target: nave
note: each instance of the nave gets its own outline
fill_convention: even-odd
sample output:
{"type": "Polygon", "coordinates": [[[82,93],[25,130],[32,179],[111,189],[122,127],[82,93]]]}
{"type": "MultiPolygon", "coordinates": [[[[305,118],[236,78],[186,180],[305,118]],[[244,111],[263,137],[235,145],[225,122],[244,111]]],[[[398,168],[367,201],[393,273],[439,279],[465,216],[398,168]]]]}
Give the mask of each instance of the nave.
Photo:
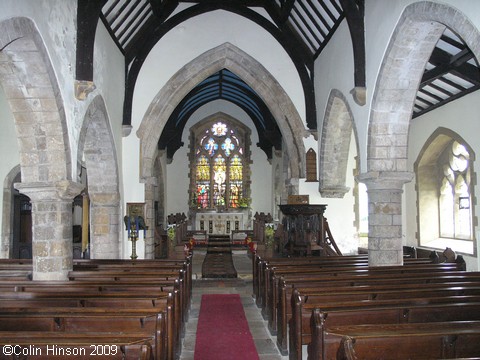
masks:
{"type": "MultiPolygon", "coordinates": [[[[233,250],[233,259],[238,278],[212,279],[202,279],[202,265],[207,251],[195,250],[193,254],[192,272],[193,272],[191,308],[189,314],[189,319],[186,325],[180,360],[194,360],[194,354],[199,311],[201,303],[201,298],[203,294],[239,294],[241,299],[249,326],[260,360],[285,360],[289,358],[280,354],[276,345],[276,337],[271,335],[268,329],[268,324],[263,318],[261,314],[261,309],[256,306],[255,300],[252,296],[253,291],[252,286],[252,259],[248,256],[244,250],[233,250]]],[[[219,359],[228,359],[228,357],[219,357],[219,359]]]]}

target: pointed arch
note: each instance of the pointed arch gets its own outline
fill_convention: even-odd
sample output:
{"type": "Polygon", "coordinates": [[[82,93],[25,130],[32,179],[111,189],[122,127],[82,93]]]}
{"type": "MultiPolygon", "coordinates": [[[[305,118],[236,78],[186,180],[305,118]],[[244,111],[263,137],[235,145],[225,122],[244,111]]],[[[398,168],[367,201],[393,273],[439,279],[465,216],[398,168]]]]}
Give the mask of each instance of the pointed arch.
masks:
{"type": "Polygon", "coordinates": [[[472,179],[475,175],[474,165],[476,156],[469,144],[457,133],[448,128],[439,127],[428,138],[421,150],[414,165],[416,180],[417,210],[417,232],[419,245],[440,249],[451,247],[471,255],[475,255],[477,251],[476,241],[474,241],[473,226],[479,222],[475,214],[475,206],[469,206],[473,199],[475,183],[472,179]],[[453,144],[459,144],[468,157],[459,156],[466,168],[459,169],[452,165],[456,157],[453,151],[453,144]],[[468,194],[468,208],[461,210],[459,199],[454,197],[460,193],[459,184],[462,184],[468,194]],[[455,229],[459,224],[455,221],[459,218],[464,218],[470,225],[470,231],[468,235],[464,232],[455,229]]]}
{"type": "Polygon", "coordinates": [[[17,134],[19,140],[20,162],[22,177],[22,182],[29,183],[48,182],[53,183],[64,180],[71,180],[71,157],[65,113],[57,81],[42,38],[33,22],[27,18],[17,17],[0,22],[0,64],[5,70],[0,73],[0,82],[3,87],[14,118],[17,134]]]}
{"type": "MultiPolygon", "coordinates": [[[[320,192],[323,197],[342,198],[349,190],[346,184],[348,158],[350,147],[350,143],[353,131],[357,139],[352,113],[345,96],[339,90],[333,89],[330,94],[323,125],[320,144],[319,165],[319,183],[320,192]]],[[[357,154],[359,153],[358,146],[358,141],[356,141],[357,147],[357,154]]]]}
{"type": "Polygon", "coordinates": [[[90,224],[91,258],[118,258],[120,254],[120,248],[119,244],[121,219],[120,209],[119,176],[115,147],[104,99],[100,96],[96,96],[89,105],[84,120],[79,140],[78,163],[84,160],[88,179],[88,195],[90,199],[90,224]]]}
{"type": "Polygon", "coordinates": [[[293,103],[280,85],[266,69],[256,60],[230,43],[226,43],[206,52],[187,64],[174,75],[157,94],[150,105],[138,129],[137,134],[141,142],[141,178],[145,179],[151,176],[154,163],[157,144],[166,122],[172,112],[182,99],[201,81],[224,68],[228,69],[237,75],[259,94],[272,113],[278,124],[283,137],[289,140],[284,142],[289,156],[292,178],[305,177],[305,164],[303,138],[305,127],[293,103]]]}

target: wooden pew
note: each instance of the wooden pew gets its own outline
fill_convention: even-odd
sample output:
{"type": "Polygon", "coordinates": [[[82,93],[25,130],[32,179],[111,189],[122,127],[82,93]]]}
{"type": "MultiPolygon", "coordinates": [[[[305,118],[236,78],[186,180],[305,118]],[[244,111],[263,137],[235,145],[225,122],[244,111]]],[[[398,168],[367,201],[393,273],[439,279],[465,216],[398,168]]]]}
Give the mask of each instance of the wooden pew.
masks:
{"type": "Polygon", "coordinates": [[[326,277],[322,277],[306,279],[288,279],[284,277],[280,282],[277,301],[276,310],[269,319],[269,327],[271,330],[276,329],[277,341],[284,354],[288,346],[287,341],[287,325],[292,313],[291,303],[290,299],[295,288],[302,292],[320,291],[333,292],[342,287],[347,289],[364,287],[375,288],[383,287],[398,288],[412,288],[442,286],[472,286],[480,284],[480,272],[448,272],[446,273],[422,274],[409,274],[399,275],[385,274],[369,275],[326,277]]]}
{"type": "Polygon", "coordinates": [[[331,262],[323,263],[319,262],[300,266],[292,264],[274,265],[267,264],[264,268],[261,277],[261,283],[259,283],[259,299],[257,299],[257,306],[261,306],[262,312],[265,317],[265,309],[268,305],[269,301],[269,296],[276,293],[277,280],[283,275],[290,274],[299,274],[306,277],[307,275],[317,273],[324,273],[327,271],[335,271],[335,273],[342,271],[347,272],[369,272],[378,271],[382,272],[391,271],[398,271],[409,272],[413,271],[418,272],[424,271],[426,272],[435,270],[448,271],[446,270],[456,271],[464,266],[460,264],[443,264],[421,263],[414,262],[418,259],[413,259],[404,265],[383,267],[369,267],[367,262],[339,263],[331,262]]]}
{"type": "MultiPolygon", "coordinates": [[[[465,306],[470,305],[467,309],[472,308],[471,320],[480,320],[480,296],[445,296],[433,298],[416,298],[369,301],[354,301],[338,303],[327,303],[323,304],[307,303],[303,305],[298,293],[294,292],[292,299],[293,314],[289,326],[289,359],[302,359],[302,345],[309,345],[313,340],[312,312],[320,311],[322,316],[315,318],[321,323],[315,322],[317,332],[315,336],[322,338],[323,329],[339,324],[332,324],[330,317],[337,319],[343,318],[343,325],[347,325],[371,323],[386,323],[407,322],[421,322],[419,315],[416,321],[409,317],[416,307],[437,306],[452,306],[459,309],[465,306]],[[334,312],[338,312],[345,311],[342,316],[331,316],[334,312]]],[[[464,313],[455,312],[458,318],[449,318],[443,321],[460,320],[467,320],[464,313]]],[[[443,317],[432,320],[432,316],[428,314],[424,316],[431,321],[442,321],[443,317]]],[[[319,342],[316,342],[312,354],[318,353],[319,342]]]]}
{"type": "Polygon", "coordinates": [[[11,360],[15,360],[21,358],[26,358],[29,360],[43,360],[46,358],[56,360],[65,359],[68,351],[74,356],[73,358],[81,360],[90,360],[96,356],[99,358],[105,358],[117,360],[154,360],[150,343],[151,339],[142,335],[128,334],[101,334],[96,333],[72,334],[54,332],[6,331],[0,332],[0,359],[11,360]],[[14,354],[8,355],[11,351],[14,354]]]}
{"type": "MultiPolygon", "coordinates": [[[[20,303],[26,307],[48,307],[52,305],[74,307],[94,307],[110,306],[115,309],[122,307],[126,309],[132,306],[140,308],[147,306],[159,312],[166,306],[170,309],[167,315],[167,331],[170,335],[172,345],[168,346],[169,358],[173,358],[178,355],[180,340],[180,336],[189,306],[191,290],[191,256],[186,259],[162,261],[152,260],[143,261],[113,260],[76,261],[75,270],[70,273],[71,282],[52,282],[47,285],[43,282],[21,281],[2,281],[0,276],[0,289],[4,289],[0,295],[0,307],[15,307],[20,303]]],[[[12,271],[8,268],[13,266],[22,271],[31,271],[31,261],[0,260],[0,273],[12,271]]]]}
{"type": "Polygon", "coordinates": [[[329,328],[325,333],[324,350],[324,359],[350,360],[359,359],[389,359],[394,360],[413,359],[437,359],[474,357],[480,355],[480,321],[453,321],[449,322],[404,324],[362,325],[346,326],[329,328]]]}
{"type": "Polygon", "coordinates": [[[262,292],[261,289],[264,282],[264,273],[267,265],[275,266],[291,264],[295,264],[300,265],[304,264],[308,265],[321,263],[322,264],[331,264],[334,266],[341,264],[357,263],[368,264],[368,256],[364,255],[356,256],[328,257],[329,258],[311,257],[287,258],[266,258],[257,253],[252,257],[253,290],[254,296],[257,301],[257,305],[260,306],[260,301],[262,292]]]}
{"type": "Polygon", "coordinates": [[[183,329],[183,325],[178,292],[168,293],[160,293],[152,295],[128,292],[102,293],[93,293],[89,291],[85,293],[80,291],[76,292],[61,293],[41,292],[0,292],[0,309],[24,307],[22,308],[30,308],[32,312],[38,311],[42,308],[47,309],[51,307],[92,308],[105,308],[110,307],[120,311],[134,308],[145,309],[150,309],[150,311],[163,312],[165,317],[167,340],[167,351],[171,360],[180,350],[180,340],[183,329]]]}
{"type": "Polygon", "coordinates": [[[429,265],[414,265],[399,267],[396,266],[376,268],[356,266],[337,268],[330,268],[320,269],[304,273],[279,271],[271,273],[270,285],[265,285],[264,304],[262,307],[262,313],[264,317],[269,323],[269,328],[273,335],[277,330],[277,320],[278,306],[284,307],[288,304],[286,292],[294,286],[303,286],[300,284],[309,282],[313,283],[324,282],[318,286],[324,285],[326,281],[334,281],[339,285],[344,279],[347,284],[354,277],[359,280],[363,276],[372,280],[376,275],[378,279],[385,278],[389,278],[393,279],[402,278],[407,274],[412,278],[443,274],[443,275],[468,274],[465,272],[459,272],[455,270],[455,265],[449,266],[431,264],[429,265]]]}
{"type": "MultiPolygon", "coordinates": [[[[266,258],[257,252],[253,258],[252,262],[253,274],[253,288],[254,296],[257,298],[261,297],[261,287],[265,277],[264,272],[267,266],[279,267],[292,266],[298,267],[309,266],[315,264],[319,264],[323,266],[358,265],[364,265],[368,266],[368,255],[357,255],[328,257],[309,257],[287,258],[266,258]]],[[[408,257],[404,259],[404,264],[427,264],[432,263],[432,259],[426,258],[412,258],[408,257]]]]}
{"type": "Polygon", "coordinates": [[[174,271],[165,270],[137,269],[137,270],[126,272],[114,270],[101,270],[95,271],[87,270],[71,271],[68,278],[72,281],[104,281],[119,282],[119,283],[136,281],[140,282],[145,281],[153,282],[158,281],[179,279],[181,287],[180,294],[180,305],[182,319],[186,320],[191,294],[184,280],[186,276],[183,270],[172,270],[174,271]]]}
{"type": "Polygon", "coordinates": [[[104,308],[60,308],[51,307],[32,309],[19,308],[1,309],[0,314],[0,336],[3,331],[27,331],[73,333],[78,334],[94,333],[115,335],[120,334],[133,334],[150,339],[149,344],[155,359],[167,359],[168,336],[165,321],[165,313],[156,311],[152,309],[104,308]]]}

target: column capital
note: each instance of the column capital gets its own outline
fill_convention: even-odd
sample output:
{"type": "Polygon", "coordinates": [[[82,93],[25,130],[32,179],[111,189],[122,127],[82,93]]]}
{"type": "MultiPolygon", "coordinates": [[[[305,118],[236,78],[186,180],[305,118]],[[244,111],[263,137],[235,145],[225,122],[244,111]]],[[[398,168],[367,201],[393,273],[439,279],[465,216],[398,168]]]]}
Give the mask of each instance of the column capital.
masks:
{"type": "Polygon", "coordinates": [[[63,180],[53,183],[38,182],[26,183],[15,183],[14,187],[22,193],[30,197],[31,200],[35,201],[59,199],[62,200],[71,200],[83,190],[85,185],[68,180],[63,180]]]}
{"type": "Polygon", "coordinates": [[[385,190],[402,189],[403,185],[412,181],[414,176],[413,172],[400,171],[396,172],[392,171],[372,171],[370,172],[362,173],[357,176],[358,181],[366,184],[368,190],[385,190]]]}

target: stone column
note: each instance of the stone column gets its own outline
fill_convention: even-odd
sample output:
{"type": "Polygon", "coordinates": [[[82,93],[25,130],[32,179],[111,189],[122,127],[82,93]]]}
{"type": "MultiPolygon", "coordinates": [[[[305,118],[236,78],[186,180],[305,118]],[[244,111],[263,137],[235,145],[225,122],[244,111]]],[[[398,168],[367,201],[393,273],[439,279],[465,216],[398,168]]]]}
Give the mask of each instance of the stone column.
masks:
{"type": "Polygon", "coordinates": [[[146,259],[155,259],[155,228],[156,224],[154,204],[155,198],[155,188],[157,185],[157,180],[155,177],[151,177],[145,180],[145,204],[146,208],[145,211],[146,215],[145,222],[148,227],[144,241],[145,252],[144,257],[146,259]]]}
{"type": "Polygon", "coordinates": [[[55,183],[16,183],[15,188],[25,195],[29,196],[32,204],[32,243],[33,265],[33,280],[67,280],[69,271],[73,269],[73,245],[72,222],[72,206],[73,198],[83,190],[84,185],[65,180],[55,183]]]}
{"type": "Polygon", "coordinates": [[[120,256],[120,232],[121,226],[120,201],[118,193],[90,193],[90,257],[93,259],[118,259],[120,256]]]}
{"type": "Polygon", "coordinates": [[[411,181],[413,177],[413,173],[409,172],[370,172],[359,175],[359,181],[367,186],[369,210],[369,219],[368,249],[369,265],[372,266],[403,265],[402,217],[402,196],[404,184],[411,181]]]}

